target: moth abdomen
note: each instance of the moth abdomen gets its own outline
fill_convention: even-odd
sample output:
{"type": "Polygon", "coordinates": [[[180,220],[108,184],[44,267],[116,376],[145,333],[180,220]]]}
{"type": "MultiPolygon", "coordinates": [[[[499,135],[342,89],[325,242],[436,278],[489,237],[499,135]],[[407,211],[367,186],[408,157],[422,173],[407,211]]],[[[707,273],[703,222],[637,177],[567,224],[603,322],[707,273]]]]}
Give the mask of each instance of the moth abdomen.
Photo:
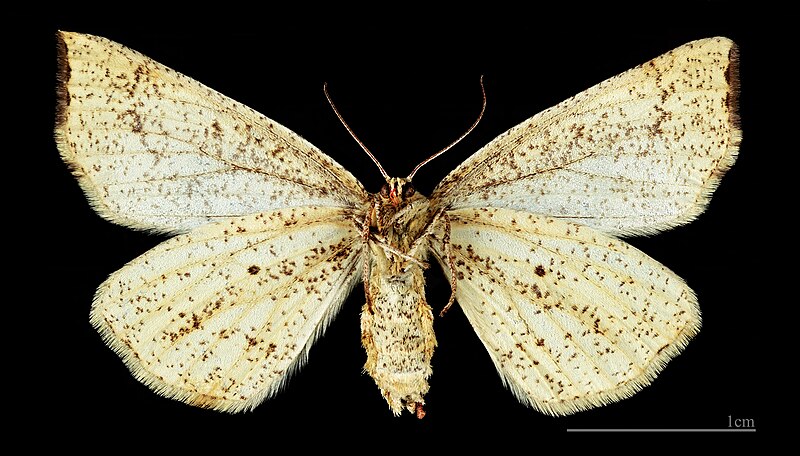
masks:
{"type": "Polygon", "coordinates": [[[373,378],[394,414],[399,415],[404,408],[420,417],[423,413],[424,397],[429,389],[428,379],[432,373],[431,360],[436,343],[433,327],[433,313],[424,296],[424,280],[422,269],[415,265],[405,274],[393,275],[385,268],[388,262],[377,261],[368,278],[370,299],[363,307],[361,319],[362,343],[367,353],[365,369],[373,378]]]}

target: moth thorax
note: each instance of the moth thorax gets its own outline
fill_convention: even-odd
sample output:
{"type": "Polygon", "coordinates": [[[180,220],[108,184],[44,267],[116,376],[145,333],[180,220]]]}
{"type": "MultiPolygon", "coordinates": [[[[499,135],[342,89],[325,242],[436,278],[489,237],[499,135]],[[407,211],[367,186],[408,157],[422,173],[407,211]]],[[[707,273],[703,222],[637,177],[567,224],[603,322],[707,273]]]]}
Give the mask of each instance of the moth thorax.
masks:
{"type": "Polygon", "coordinates": [[[388,179],[386,184],[381,188],[380,197],[385,201],[387,201],[396,207],[400,206],[415,195],[416,192],[410,180],[406,178],[393,178],[388,179]]]}

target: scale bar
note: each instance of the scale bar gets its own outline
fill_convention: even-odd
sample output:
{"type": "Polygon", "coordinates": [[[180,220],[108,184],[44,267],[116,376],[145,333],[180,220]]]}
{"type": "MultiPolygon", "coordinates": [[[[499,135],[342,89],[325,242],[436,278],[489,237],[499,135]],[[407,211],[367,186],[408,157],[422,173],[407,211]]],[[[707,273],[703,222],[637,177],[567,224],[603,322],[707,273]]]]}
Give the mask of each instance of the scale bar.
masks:
{"type": "Polygon", "coordinates": [[[566,432],[599,433],[652,433],[656,432],[661,433],[717,433],[721,432],[723,433],[756,432],[755,428],[673,428],[631,428],[627,429],[607,428],[568,428],[566,432]]]}

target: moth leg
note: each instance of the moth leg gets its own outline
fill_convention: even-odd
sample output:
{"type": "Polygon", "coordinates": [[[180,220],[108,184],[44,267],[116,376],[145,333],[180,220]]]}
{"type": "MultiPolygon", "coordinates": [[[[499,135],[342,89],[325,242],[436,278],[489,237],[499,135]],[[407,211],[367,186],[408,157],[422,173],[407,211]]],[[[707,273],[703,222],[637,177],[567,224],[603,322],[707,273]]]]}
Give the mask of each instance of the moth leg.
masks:
{"type": "Polygon", "coordinates": [[[412,262],[425,269],[429,268],[429,264],[403,252],[391,246],[384,238],[374,234],[372,236],[378,245],[388,252],[407,260],[412,262]]]}
{"type": "Polygon", "coordinates": [[[359,230],[363,239],[366,240],[369,236],[369,223],[370,213],[364,215],[363,219],[359,218],[359,216],[355,214],[350,214],[349,217],[353,222],[357,230],[359,230]]]}
{"type": "Polygon", "coordinates": [[[369,274],[370,270],[369,263],[369,255],[364,255],[364,259],[362,269],[363,279],[362,281],[364,288],[366,304],[367,308],[372,308],[372,301],[369,289],[369,274]]]}
{"type": "Polygon", "coordinates": [[[374,220],[375,224],[379,231],[382,230],[382,224],[381,209],[380,211],[381,206],[379,201],[376,197],[373,202],[372,211],[372,220],[374,220]]]}
{"type": "Polygon", "coordinates": [[[424,241],[426,237],[436,237],[434,233],[438,222],[442,219],[446,220],[447,222],[446,230],[450,231],[449,230],[449,220],[444,209],[440,209],[434,216],[431,222],[427,226],[425,230],[412,244],[409,249],[409,252],[412,252],[419,248],[420,244],[424,241]]]}
{"type": "MultiPolygon", "coordinates": [[[[364,288],[366,302],[366,306],[371,309],[372,305],[372,301],[369,289],[369,271],[370,273],[369,255],[364,255],[364,259],[362,267],[363,280],[362,281],[364,288]]],[[[368,249],[368,243],[370,236],[370,226],[369,222],[370,214],[366,213],[363,220],[359,220],[356,216],[352,217],[357,227],[361,232],[362,238],[365,245],[368,249]]]]}
{"type": "Polygon", "coordinates": [[[451,307],[455,300],[457,285],[457,271],[455,267],[454,259],[450,243],[450,233],[451,229],[449,217],[444,209],[440,209],[435,215],[433,219],[421,236],[418,237],[409,250],[412,253],[427,236],[436,237],[434,233],[438,223],[442,220],[444,227],[444,232],[442,240],[450,273],[451,294],[447,303],[440,313],[442,317],[451,307]]]}
{"type": "Polygon", "coordinates": [[[454,302],[456,297],[458,273],[456,269],[450,241],[451,227],[449,218],[446,213],[443,213],[444,227],[443,244],[445,253],[447,257],[447,261],[450,271],[450,276],[451,294],[447,303],[441,311],[439,316],[442,317],[448,311],[454,302]]]}

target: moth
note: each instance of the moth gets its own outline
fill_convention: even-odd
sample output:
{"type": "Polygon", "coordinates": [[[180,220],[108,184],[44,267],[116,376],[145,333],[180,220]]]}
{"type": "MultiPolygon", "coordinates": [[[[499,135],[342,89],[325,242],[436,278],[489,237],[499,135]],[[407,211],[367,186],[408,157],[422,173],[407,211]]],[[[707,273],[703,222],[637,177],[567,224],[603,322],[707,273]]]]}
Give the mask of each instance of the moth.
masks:
{"type": "Polygon", "coordinates": [[[719,37],[693,41],[597,85],[520,123],[487,144],[445,177],[428,198],[415,191],[411,178],[389,177],[377,161],[386,183],[378,193],[369,193],[347,170],[289,129],[202,84],[113,41],[89,35],[59,31],[56,140],[61,156],[78,180],[93,208],[105,219],[131,228],[175,235],[113,273],[96,291],[90,321],[137,379],[161,395],[196,406],[227,412],[249,411],[278,391],[289,375],[306,361],[310,346],[325,330],[352,289],[363,282],[366,300],[361,313],[361,339],[366,352],[366,367],[395,416],[406,410],[422,418],[436,341],[432,306],[426,303],[424,270],[438,261],[451,286],[450,302],[433,304],[440,311],[457,302],[480,338],[505,384],[522,403],[548,415],[566,415],[626,398],[648,385],[700,330],[701,317],[695,294],[678,275],[619,238],[654,234],[689,222],[701,214],[724,173],[735,163],[741,138],[737,110],[737,48],[730,39],[719,37]]]}

